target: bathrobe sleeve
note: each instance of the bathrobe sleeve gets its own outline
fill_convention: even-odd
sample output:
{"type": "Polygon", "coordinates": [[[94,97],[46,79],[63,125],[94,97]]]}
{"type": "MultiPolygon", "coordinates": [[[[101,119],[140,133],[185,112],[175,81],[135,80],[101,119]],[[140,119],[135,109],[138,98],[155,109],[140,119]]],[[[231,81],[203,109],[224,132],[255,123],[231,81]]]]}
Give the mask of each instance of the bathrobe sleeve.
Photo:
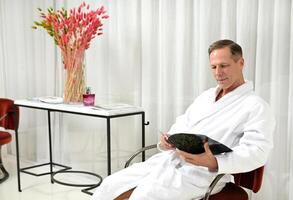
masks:
{"type": "Polygon", "coordinates": [[[249,107],[244,108],[249,110],[241,125],[241,129],[243,130],[243,136],[239,140],[238,144],[232,148],[234,152],[218,155],[216,157],[218,164],[218,173],[238,173],[243,172],[250,171],[259,167],[265,165],[268,158],[270,152],[273,147],[273,134],[275,126],[275,120],[273,116],[267,103],[260,98],[249,107]]]}

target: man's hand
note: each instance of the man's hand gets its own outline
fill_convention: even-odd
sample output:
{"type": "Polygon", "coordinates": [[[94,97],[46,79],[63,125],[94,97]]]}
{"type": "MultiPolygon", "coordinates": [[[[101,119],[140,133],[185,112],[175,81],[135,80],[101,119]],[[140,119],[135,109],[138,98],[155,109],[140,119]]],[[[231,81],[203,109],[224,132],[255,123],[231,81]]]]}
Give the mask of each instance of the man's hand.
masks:
{"type": "Polygon", "coordinates": [[[177,154],[183,159],[185,160],[185,161],[198,166],[202,166],[206,167],[212,172],[216,172],[218,169],[218,165],[217,161],[215,157],[212,153],[209,147],[208,142],[205,142],[204,145],[205,152],[201,154],[192,154],[176,149],[177,154]]]}
{"type": "Polygon", "coordinates": [[[167,150],[174,149],[174,145],[170,144],[168,141],[168,139],[169,135],[165,133],[162,133],[161,138],[160,136],[160,141],[159,145],[162,150],[167,150]]]}

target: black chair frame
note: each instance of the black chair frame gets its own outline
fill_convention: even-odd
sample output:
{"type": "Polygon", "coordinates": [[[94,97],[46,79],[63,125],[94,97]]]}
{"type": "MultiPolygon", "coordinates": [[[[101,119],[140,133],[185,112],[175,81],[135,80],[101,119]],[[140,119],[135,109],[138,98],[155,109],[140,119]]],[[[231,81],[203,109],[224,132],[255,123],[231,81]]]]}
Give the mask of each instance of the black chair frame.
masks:
{"type": "MultiPolygon", "coordinates": [[[[125,166],[123,167],[127,168],[130,165],[134,158],[135,158],[140,154],[148,150],[152,149],[157,148],[157,144],[152,144],[154,145],[151,145],[141,148],[134,153],[126,162],[125,166]]],[[[203,200],[209,200],[209,198],[214,188],[218,182],[225,174],[220,174],[216,176],[209,186],[209,187],[206,192],[204,197],[203,200]]]]}

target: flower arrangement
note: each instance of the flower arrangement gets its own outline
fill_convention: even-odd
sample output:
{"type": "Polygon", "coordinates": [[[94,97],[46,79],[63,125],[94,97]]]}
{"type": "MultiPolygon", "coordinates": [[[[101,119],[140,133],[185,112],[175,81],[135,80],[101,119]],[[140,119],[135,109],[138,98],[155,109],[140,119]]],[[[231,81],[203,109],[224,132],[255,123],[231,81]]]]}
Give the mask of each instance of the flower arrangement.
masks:
{"type": "Polygon", "coordinates": [[[60,48],[65,69],[67,72],[64,95],[64,102],[78,101],[82,101],[82,95],[85,91],[83,63],[85,50],[89,48],[91,40],[96,36],[102,34],[102,20],[107,19],[108,17],[103,6],[102,6],[95,10],[90,10],[90,6],[84,2],[76,8],[70,9],[69,13],[63,8],[59,10],[55,10],[52,8],[48,8],[45,14],[42,9],[38,8],[39,14],[41,21],[34,21],[33,29],[40,27],[44,28],[47,32],[54,40],[56,45],[60,48]]]}

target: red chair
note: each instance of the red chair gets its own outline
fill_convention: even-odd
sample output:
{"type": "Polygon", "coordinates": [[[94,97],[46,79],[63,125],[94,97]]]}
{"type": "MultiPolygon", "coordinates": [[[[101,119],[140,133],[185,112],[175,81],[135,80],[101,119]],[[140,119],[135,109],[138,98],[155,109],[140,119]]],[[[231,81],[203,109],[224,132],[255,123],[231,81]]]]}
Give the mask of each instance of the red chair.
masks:
{"type": "Polygon", "coordinates": [[[218,175],[213,181],[210,186],[205,196],[204,200],[248,200],[249,198],[247,193],[243,188],[243,187],[247,189],[251,190],[255,193],[256,193],[260,190],[262,182],[264,169],[264,166],[261,167],[256,169],[252,171],[244,173],[233,174],[234,178],[234,183],[231,182],[226,184],[222,191],[216,194],[210,196],[211,193],[213,188],[216,184],[224,175],[222,174],[218,175]]]}
{"type": "MultiPolygon", "coordinates": [[[[213,195],[211,195],[211,193],[214,187],[217,183],[224,175],[223,173],[219,175],[213,180],[208,189],[203,200],[248,200],[249,198],[247,193],[243,188],[243,187],[253,191],[254,193],[258,192],[261,187],[263,176],[264,168],[263,166],[261,167],[249,172],[236,174],[233,174],[234,178],[234,183],[231,182],[226,184],[226,186],[220,192],[213,195]]],[[[139,150],[129,158],[124,167],[128,167],[133,159],[138,155],[143,152],[147,150],[152,149],[157,147],[157,145],[150,145],[139,150]]],[[[115,200],[121,200],[129,197],[134,189],[132,189],[128,191],[115,198],[115,200]]]]}
{"type": "MultiPolygon", "coordinates": [[[[14,102],[12,101],[13,100],[0,98],[0,127],[1,127],[7,130],[14,130],[18,127],[19,111],[18,107],[14,107],[14,102]]],[[[0,131],[0,168],[1,172],[0,172],[2,175],[0,179],[0,183],[4,182],[9,176],[9,175],[6,169],[5,169],[2,161],[1,150],[2,145],[8,144],[12,139],[12,137],[10,133],[6,131],[0,131]]]]}

